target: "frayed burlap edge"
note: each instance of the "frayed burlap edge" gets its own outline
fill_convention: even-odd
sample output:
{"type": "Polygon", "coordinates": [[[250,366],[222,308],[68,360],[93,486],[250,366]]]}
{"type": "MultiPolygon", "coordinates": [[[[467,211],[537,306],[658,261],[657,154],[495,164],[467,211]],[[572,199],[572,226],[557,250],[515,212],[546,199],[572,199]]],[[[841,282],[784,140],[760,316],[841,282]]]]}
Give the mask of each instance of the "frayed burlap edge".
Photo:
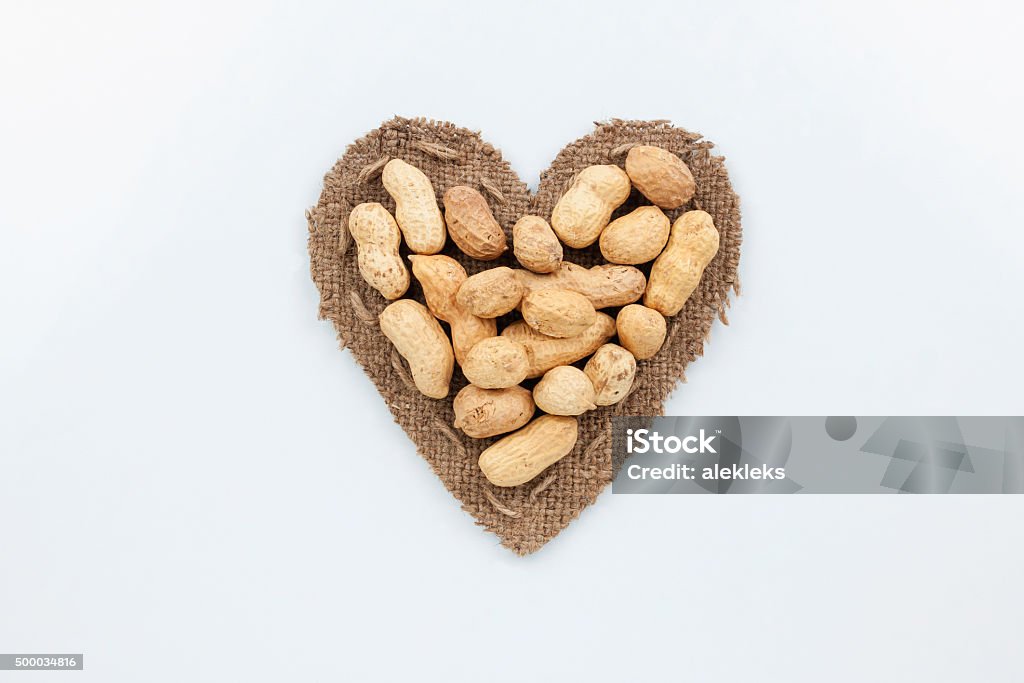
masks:
{"type": "MultiPolygon", "coordinates": [[[[537,194],[532,196],[498,150],[475,133],[446,122],[396,117],[352,144],[325,177],[320,201],[307,212],[311,274],[321,294],[319,317],[333,322],[340,342],[362,366],[417,450],[475,521],[498,536],[502,544],[520,555],[534,552],[559,533],[594,500],[612,478],[610,423],[612,415],[660,415],[669,392],[682,380],[687,364],[701,355],[715,318],[726,324],[730,290],[739,293],[738,266],[741,238],[739,203],[729,181],[722,157],[711,154],[713,144],[666,121],[597,121],[595,131],[566,146],[542,175],[537,194]],[[497,488],[488,483],[476,465],[479,453],[496,439],[472,440],[454,428],[451,398],[466,382],[457,368],[448,400],[432,400],[415,390],[406,364],[379,330],[377,317],[387,302],[360,277],[354,247],[346,228],[349,210],[361,202],[380,202],[393,212],[395,204],[380,184],[380,173],[387,160],[399,157],[423,170],[432,181],[439,201],[452,185],[469,185],[483,191],[511,243],[511,227],[523,214],[532,213],[549,219],[553,206],[581,169],[594,164],[623,164],[627,150],[638,143],[656,145],[678,153],[693,171],[698,191],[687,207],[667,213],[673,219],[684,210],[703,209],[712,215],[721,237],[721,247],[684,309],[669,320],[667,342],[654,358],[640,363],[630,396],[617,405],[592,411],[580,418],[580,437],[574,451],[532,481],[515,488],[497,488]]],[[[499,265],[518,267],[510,253],[498,261],[483,263],[468,258],[449,242],[444,252],[461,262],[470,274],[499,265]]],[[[586,250],[566,249],[566,259],[588,266],[604,262],[596,245],[586,250]]],[[[614,215],[618,216],[648,202],[636,193],[614,215]]],[[[414,278],[408,296],[423,302],[422,292],[414,278]]]]}

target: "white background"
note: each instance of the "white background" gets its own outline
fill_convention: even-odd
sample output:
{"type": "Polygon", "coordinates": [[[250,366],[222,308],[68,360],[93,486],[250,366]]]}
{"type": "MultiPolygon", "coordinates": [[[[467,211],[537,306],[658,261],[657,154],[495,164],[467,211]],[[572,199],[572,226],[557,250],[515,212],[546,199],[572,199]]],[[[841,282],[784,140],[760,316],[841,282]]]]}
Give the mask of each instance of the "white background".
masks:
{"type": "MultiPolygon", "coordinates": [[[[249,2],[15,4],[4,7],[0,45],[0,652],[85,652],[86,671],[60,675],[78,681],[421,681],[588,680],[787,681],[1020,681],[1024,501],[1014,497],[631,497],[606,494],[562,535],[534,557],[516,558],[471,522],[418,457],[363,374],[316,315],[318,295],[308,276],[304,209],[317,200],[322,177],[348,143],[396,113],[447,119],[484,132],[531,185],[560,148],[605,118],[669,118],[718,142],[742,199],[745,238],[741,272],[745,292],[665,410],[678,414],[1021,414],[1024,232],[1019,191],[1022,179],[1021,10],[1012,2],[508,4],[249,2]]],[[[0,680],[49,680],[54,674],[0,673],[0,680]]]]}

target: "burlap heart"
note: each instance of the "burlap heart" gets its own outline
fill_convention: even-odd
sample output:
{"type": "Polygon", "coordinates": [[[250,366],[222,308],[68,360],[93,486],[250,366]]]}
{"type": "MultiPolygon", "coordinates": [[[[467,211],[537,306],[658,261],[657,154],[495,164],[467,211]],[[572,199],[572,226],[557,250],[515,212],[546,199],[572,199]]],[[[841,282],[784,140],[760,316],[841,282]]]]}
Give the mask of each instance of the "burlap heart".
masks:
{"type": "MultiPolygon", "coordinates": [[[[741,238],[739,207],[721,157],[711,155],[712,143],[665,121],[614,121],[596,124],[596,131],[563,148],[542,176],[537,193],[533,196],[495,147],[475,133],[446,122],[395,118],[353,143],[324,179],[324,188],[317,205],[307,212],[312,278],[321,292],[320,318],[333,321],[342,349],[347,347],[377,387],[398,422],[444,484],[478,523],[498,535],[502,544],[519,554],[532,553],[554,537],[594,501],[612,477],[610,426],[612,415],[661,415],[668,394],[684,376],[686,365],[701,353],[715,318],[728,323],[725,313],[730,289],[740,292],[737,271],[741,238]],[[710,213],[720,234],[720,249],[682,311],[668,321],[668,335],[663,349],[652,359],[639,362],[631,394],[619,404],[586,413],[580,419],[580,436],[574,451],[534,480],[515,488],[494,488],[476,466],[479,453],[496,439],[470,439],[453,427],[452,397],[466,382],[457,368],[448,400],[427,399],[414,388],[407,366],[378,328],[377,317],[387,303],[359,274],[353,245],[346,229],[350,209],[362,202],[380,202],[393,212],[395,204],[380,183],[380,171],[390,158],[400,158],[420,168],[431,179],[439,201],[449,187],[462,184],[478,188],[489,198],[493,212],[511,240],[511,226],[527,212],[549,218],[554,204],[581,169],[594,164],[622,164],[629,148],[636,144],[657,145],[680,155],[696,177],[696,195],[686,207],[666,213],[673,219],[684,210],[699,208],[710,213]]],[[[459,260],[470,274],[499,265],[517,266],[510,251],[500,260],[483,264],[464,255],[449,241],[443,253],[459,260]]],[[[565,249],[565,259],[588,267],[604,261],[596,245],[584,250],[565,249]]],[[[613,218],[649,202],[635,191],[613,218]]],[[[407,296],[423,302],[422,292],[414,278],[407,296]]]]}

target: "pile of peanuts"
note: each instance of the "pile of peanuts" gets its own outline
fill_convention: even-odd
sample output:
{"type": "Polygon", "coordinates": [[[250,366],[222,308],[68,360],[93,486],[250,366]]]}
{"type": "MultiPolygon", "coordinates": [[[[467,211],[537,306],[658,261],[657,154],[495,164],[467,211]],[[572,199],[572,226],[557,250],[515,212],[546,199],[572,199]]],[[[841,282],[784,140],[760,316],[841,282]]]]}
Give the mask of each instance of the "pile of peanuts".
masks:
{"type": "Polygon", "coordinates": [[[468,186],[451,187],[443,196],[443,216],[430,180],[420,169],[395,158],[383,168],[382,183],[397,205],[394,216],[380,203],[360,203],[349,215],[349,231],[358,246],[358,266],[364,279],[391,302],[379,316],[380,328],[408,363],[416,388],[429,398],[446,399],[456,361],[469,383],[454,399],[455,427],[477,440],[508,433],[483,451],[478,465],[491,484],[506,488],[527,482],[573,450],[578,436],[578,416],[597,407],[615,405],[630,393],[638,361],[653,357],[665,343],[668,316],[676,315],[696,288],[706,267],[718,251],[719,235],[708,212],[686,211],[672,225],[662,209],[679,209],[694,196],[695,184],[690,170],[678,156],[660,147],[636,146],[629,150],[623,169],[615,165],[595,165],[582,170],[554,207],[550,223],[540,216],[524,215],[512,228],[513,252],[522,269],[495,267],[469,277],[458,261],[440,254],[449,233],[457,247],[472,258],[490,262],[508,250],[506,236],[480,192],[468,186]],[[596,242],[608,264],[586,268],[563,260],[563,247],[586,248],[596,242]],[[410,251],[412,273],[421,284],[427,306],[403,297],[410,284],[410,274],[398,251],[403,238],[410,251]],[[611,221],[612,213],[627,200],[634,185],[651,203],[611,221]],[[498,332],[496,319],[518,310],[522,317],[498,332]],[[634,266],[652,261],[649,279],[634,266]],[[599,309],[622,307],[614,319],[599,309]],[[540,377],[531,391],[521,383],[540,377]],[[438,321],[450,326],[450,339],[438,321]]]}

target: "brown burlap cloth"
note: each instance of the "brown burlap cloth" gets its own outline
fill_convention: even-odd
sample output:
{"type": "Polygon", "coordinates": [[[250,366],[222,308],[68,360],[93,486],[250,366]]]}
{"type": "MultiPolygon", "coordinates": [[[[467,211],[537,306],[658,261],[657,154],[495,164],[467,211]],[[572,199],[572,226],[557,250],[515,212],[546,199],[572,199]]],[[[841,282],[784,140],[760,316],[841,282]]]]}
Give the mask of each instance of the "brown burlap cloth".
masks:
{"type": "MultiPolygon", "coordinates": [[[[465,510],[517,554],[532,553],[554,537],[593,502],[612,477],[610,425],[612,415],[661,415],[665,399],[683,377],[687,364],[701,354],[715,318],[728,324],[725,313],[730,289],[740,292],[737,271],[741,238],[739,206],[721,157],[711,154],[713,143],[664,121],[614,121],[596,124],[596,131],[564,147],[541,177],[537,194],[532,195],[498,150],[476,133],[445,122],[396,117],[352,144],[326,177],[318,204],[307,212],[312,278],[321,292],[320,318],[332,320],[343,348],[348,348],[376,386],[398,422],[448,490],[460,500],[465,510]],[[580,170],[593,164],[623,164],[627,150],[636,143],[660,146],[680,155],[695,175],[697,192],[687,207],[667,213],[673,219],[684,210],[699,208],[710,213],[720,234],[720,249],[681,313],[669,319],[667,341],[656,357],[639,363],[631,395],[617,405],[591,411],[580,418],[579,439],[574,451],[529,483],[513,488],[497,488],[488,483],[477,466],[478,455],[497,438],[475,440],[453,428],[452,398],[466,383],[457,366],[448,400],[424,398],[413,386],[408,367],[379,329],[376,318],[388,302],[362,279],[357,266],[356,249],[346,229],[350,209],[362,202],[379,202],[393,212],[395,204],[380,183],[381,168],[390,158],[400,158],[423,170],[432,182],[439,201],[450,186],[468,184],[487,195],[494,214],[511,241],[511,227],[525,213],[550,218],[552,207],[580,170]]],[[[464,255],[450,241],[443,252],[461,262],[470,274],[500,265],[518,267],[510,251],[496,262],[478,262],[464,255]]],[[[604,263],[596,244],[586,250],[565,249],[565,259],[587,266],[604,263]]],[[[635,191],[615,217],[648,202],[635,191]]],[[[407,296],[423,302],[422,291],[414,278],[407,296]]]]}

